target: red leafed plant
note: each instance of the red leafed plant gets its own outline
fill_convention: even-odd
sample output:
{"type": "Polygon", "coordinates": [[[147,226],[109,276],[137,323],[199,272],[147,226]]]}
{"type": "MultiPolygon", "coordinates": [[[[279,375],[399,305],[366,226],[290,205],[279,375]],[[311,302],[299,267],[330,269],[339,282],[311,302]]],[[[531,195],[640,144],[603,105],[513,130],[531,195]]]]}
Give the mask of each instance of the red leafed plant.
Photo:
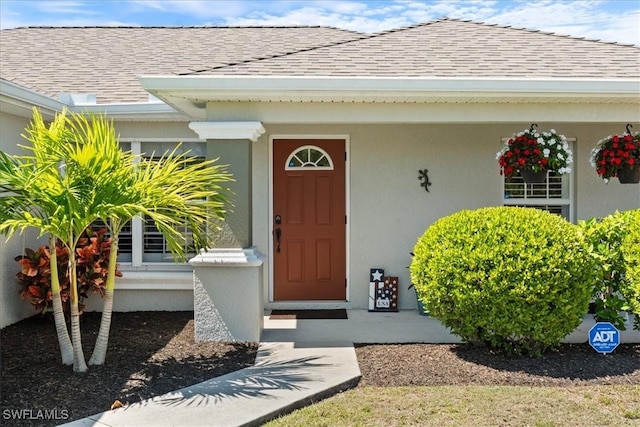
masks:
{"type": "MultiPolygon", "coordinates": [[[[46,313],[52,306],[50,258],[50,249],[44,245],[35,250],[25,247],[25,255],[20,255],[14,259],[23,267],[16,276],[21,287],[20,294],[22,298],[29,299],[31,303],[38,312],[46,313]]],[[[68,250],[61,245],[56,245],[56,253],[57,257],[61,299],[64,306],[69,296],[69,281],[67,275],[66,269],[68,258],[68,250]]]]}
{"type": "MultiPolygon", "coordinates": [[[[89,229],[83,233],[76,247],[78,286],[78,294],[81,299],[88,298],[89,289],[103,296],[108,270],[111,238],[107,236],[107,228],[96,231],[89,229]]],[[[21,287],[20,294],[22,298],[28,299],[37,311],[44,314],[52,309],[51,277],[50,264],[50,248],[44,245],[35,250],[26,247],[25,254],[14,258],[23,267],[16,276],[21,287]]],[[[68,249],[58,241],[56,245],[56,251],[61,299],[66,311],[68,304],[70,282],[68,272],[68,249]]],[[[121,272],[116,268],[116,276],[121,277],[121,272]]],[[[84,305],[80,304],[81,310],[84,305]]]]}

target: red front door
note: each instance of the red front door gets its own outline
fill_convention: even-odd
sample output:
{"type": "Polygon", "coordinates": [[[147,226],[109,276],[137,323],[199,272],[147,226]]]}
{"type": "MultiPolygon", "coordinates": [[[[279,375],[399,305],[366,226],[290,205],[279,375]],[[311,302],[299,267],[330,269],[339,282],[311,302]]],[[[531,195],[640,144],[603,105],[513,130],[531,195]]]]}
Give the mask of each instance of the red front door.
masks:
{"type": "Polygon", "coordinates": [[[345,140],[298,140],[278,139],[273,142],[274,205],[273,218],[274,300],[346,300],[346,231],[345,170],[345,140]]]}

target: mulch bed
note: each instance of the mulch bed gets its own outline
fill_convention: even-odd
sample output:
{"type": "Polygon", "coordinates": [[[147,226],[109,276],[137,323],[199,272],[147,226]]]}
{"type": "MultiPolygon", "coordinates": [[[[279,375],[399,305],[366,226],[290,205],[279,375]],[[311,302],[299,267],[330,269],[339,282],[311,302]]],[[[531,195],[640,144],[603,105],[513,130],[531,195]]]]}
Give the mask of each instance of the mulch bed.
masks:
{"type": "MultiPolygon", "coordinates": [[[[114,313],[105,366],[89,366],[89,370],[82,374],[74,373],[71,367],[62,365],[53,320],[47,317],[35,316],[2,329],[0,337],[1,383],[0,425],[32,426],[52,426],[108,410],[117,399],[123,404],[136,402],[253,365],[257,350],[256,343],[194,343],[193,312],[132,312],[128,313],[114,313]],[[38,410],[49,411],[57,410],[58,420],[44,420],[38,410]],[[21,415],[37,419],[17,420],[7,410],[30,411],[21,415]]],[[[80,318],[85,359],[89,360],[99,327],[100,313],[86,313],[80,318]]]]}
{"type": "Polygon", "coordinates": [[[640,344],[622,344],[611,354],[601,355],[587,344],[562,345],[558,350],[546,353],[543,357],[510,356],[490,351],[486,348],[468,345],[428,344],[398,344],[394,345],[367,345],[355,346],[362,374],[360,385],[381,386],[435,386],[439,385],[564,386],[628,384],[640,385],[640,344]]]}
{"type": "MultiPolygon", "coordinates": [[[[132,403],[253,365],[258,345],[251,343],[194,343],[193,312],[137,312],[114,314],[106,362],[105,366],[91,366],[86,374],[74,374],[71,367],[61,365],[53,321],[48,318],[37,316],[2,329],[0,336],[1,383],[0,424],[6,426],[51,426],[108,410],[115,400],[132,403]],[[6,410],[27,412],[34,420],[18,420],[6,410]],[[38,411],[57,411],[58,420],[44,420],[38,411]]],[[[563,345],[559,351],[547,354],[543,358],[510,357],[490,352],[486,348],[460,345],[400,344],[396,345],[358,345],[356,350],[362,374],[361,386],[485,385],[573,386],[591,384],[640,384],[640,344],[619,346],[612,355],[599,355],[587,345],[563,345]]],[[[86,359],[90,357],[101,317],[96,313],[85,313],[82,318],[83,341],[86,359]]]]}

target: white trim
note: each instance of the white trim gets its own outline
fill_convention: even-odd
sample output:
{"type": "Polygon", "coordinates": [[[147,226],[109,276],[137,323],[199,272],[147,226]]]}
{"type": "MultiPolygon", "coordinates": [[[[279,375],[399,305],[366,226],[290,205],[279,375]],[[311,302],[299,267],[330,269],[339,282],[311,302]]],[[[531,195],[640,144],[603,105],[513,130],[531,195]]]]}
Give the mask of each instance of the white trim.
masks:
{"type": "Polygon", "coordinates": [[[558,103],[562,102],[637,103],[640,92],[640,79],[538,79],[476,78],[400,77],[339,77],[317,76],[140,76],[140,82],[145,90],[165,102],[193,115],[199,109],[204,109],[206,102],[327,102],[404,103],[461,102],[465,103],[522,102],[558,103]]]}
{"type": "Polygon", "coordinates": [[[606,94],[639,94],[640,90],[638,79],[602,79],[576,78],[572,79],[548,78],[488,78],[388,77],[347,77],[313,76],[172,76],[147,75],[138,77],[144,89],[155,95],[155,92],[177,92],[188,93],[195,91],[199,100],[212,93],[220,95],[241,92],[257,95],[272,94],[276,92],[304,91],[317,93],[338,92],[348,93],[383,92],[390,95],[420,92],[467,92],[481,94],[500,93],[606,94]]]}
{"type": "Polygon", "coordinates": [[[123,277],[119,278],[116,283],[117,290],[160,290],[165,291],[186,290],[193,291],[193,269],[184,263],[183,265],[155,265],[151,268],[139,269],[123,266],[119,269],[123,272],[123,277]]]}
{"type": "MultiPolygon", "coordinates": [[[[32,117],[32,110],[34,106],[39,108],[45,118],[50,119],[54,117],[56,113],[66,108],[70,111],[80,113],[105,113],[111,118],[122,121],[151,120],[187,121],[187,116],[165,103],[156,101],[148,102],[101,104],[82,104],[74,105],[74,98],[69,94],[61,93],[61,100],[45,95],[4,79],[0,79],[0,98],[2,106],[2,111],[24,117],[32,117]]],[[[75,94],[76,98],[83,94],[75,94]]]]}
{"type": "Polygon", "coordinates": [[[106,104],[86,105],[70,106],[69,110],[79,113],[105,114],[116,121],[158,120],[186,122],[191,118],[164,102],[160,103],[156,102],[147,102],[145,103],[120,103],[106,104]]]}
{"type": "MultiPolygon", "coordinates": [[[[566,114],[567,104],[579,104],[590,109],[571,108],[578,112],[565,121],[589,122],[594,121],[637,121],[637,107],[640,103],[640,79],[548,79],[382,77],[277,76],[232,76],[226,75],[169,76],[147,75],[139,78],[142,87],[154,96],[188,115],[196,118],[227,117],[240,104],[251,105],[243,117],[260,117],[263,122],[336,122],[389,121],[387,112],[380,112],[374,117],[370,108],[354,114],[353,103],[392,107],[392,121],[408,121],[402,107],[414,105],[436,107],[431,111],[419,111],[417,118],[408,118],[412,122],[465,121],[471,118],[482,122],[509,121],[508,117],[517,116],[513,121],[522,121],[524,116],[534,116],[527,111],[519,110],[544,107],[543,114],[551,106],[560,108],[561,114],[566,114]],[[329,115],[312,108],[299,108],[301,102],[310,106],[327,105],[331,108],[329,115]],[[447,109],[443,112],[443,105],[459,107],[451,111],[447,109]],[[514,109],[512,104],[518,104],[519,108],[514,109]]],[[[550,112],[550,121],[561,117],[555,112],[550,112]]]]}
{"type": "Polygon", "coordinates": [[[3,79],[0,79],[0,105],[2,105],[2,111],[20,116],[29,117],[33,116],[32,107],[38,107],[45,118],[53,118],[56,112],[61,111],[65,106],[65,104],[48,96],[44,95],[3,79]]]}
{"type": "Polygon", "coordinates": [[[219,122],[190,122],[189,127],[198,134],[201,139],[220,139],[224,140],[233,139],[248,139],[254,142],[266,131],[261,122],[257,121],[221,121],[219,122]]]}
{"type": "Polygon", "coordinates": [[[195,267],[255,267],[260,266],[264,263],[265,257],[256,247],[253,246],[245,249],[237,248],[216,248],[201,251],[198,255],[189,260],[189,264],[195,267]]]}
{"type": "Polygon", "coordinates": [[[269,200],[268,212],[269,214],[268,224],[268,250],[267,254],[269,271],[268,278],[268,304],[275,304],[280,307],[289,304],[287,308],[295,307],[307,308],[311,307],[326,308],[331,304],[338,304],[339,307],[347,307],[350,300],[351,280],[350,247],[350,227],[351,223],[350,206],[350,136],[343,134],[269,134],[268,148],[269,200]],[[302,301],[292,302],[274,301],[273,284],[274,286],[274,271],[272,251],[274,246],[273,233],[273,221],[274,209],[273,198],[274,182],[273,175],[274,171],[273,166],[273,141],[277,139],[296,139],[300,140],[327,139],[343,140],[346,155],[345,166],[345,214],[347,218],[347,222],[345,225],[345,244],[346,280],[347,280],[345,301],[326,301],[328,302],[314,301],[308,302],[302,301]]]}
{"type": "Polygon", "coordinates": [[[199,138],[187,138],[165,137],[161,138],[149,137],[120,137],[119,140],[121,142],[136,143],[145,143],[149,142],[154,143],[199,143],[206,142],[206,140],[199,138]]]}

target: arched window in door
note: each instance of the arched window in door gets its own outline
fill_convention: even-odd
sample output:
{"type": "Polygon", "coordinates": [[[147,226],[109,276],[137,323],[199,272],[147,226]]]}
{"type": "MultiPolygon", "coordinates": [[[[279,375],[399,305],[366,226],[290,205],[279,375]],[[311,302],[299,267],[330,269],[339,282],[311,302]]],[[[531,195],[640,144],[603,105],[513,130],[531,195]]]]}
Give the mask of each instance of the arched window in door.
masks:
{"type": "Polygon", "coordinates": [[[333,170],[333,163],[331,157],[322,148],[311,145],[307,145],[298,148],[290,154],[286,161],[285,170],[311,169],[320,170],[333,170]]]}

